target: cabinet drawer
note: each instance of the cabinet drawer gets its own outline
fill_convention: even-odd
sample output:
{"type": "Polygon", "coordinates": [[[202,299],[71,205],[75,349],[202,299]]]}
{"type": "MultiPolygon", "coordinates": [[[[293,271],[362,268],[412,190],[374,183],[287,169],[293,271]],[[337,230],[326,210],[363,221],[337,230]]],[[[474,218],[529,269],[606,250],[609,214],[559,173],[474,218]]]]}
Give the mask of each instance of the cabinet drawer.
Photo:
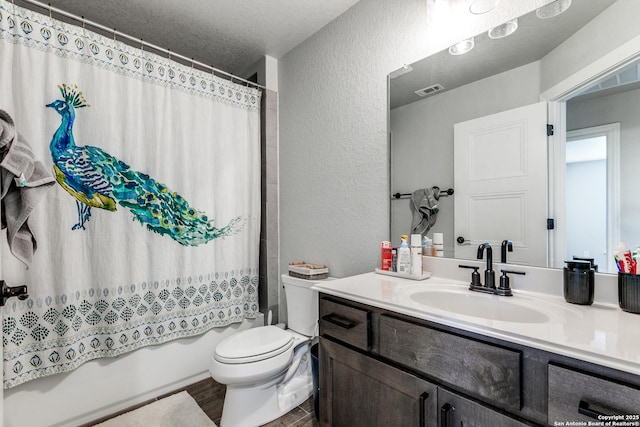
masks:
{"type": "Polygon", "coordinates": [[[490,409],[454,393],[449,392],[441,388],[438,388],[438,426],[489,426],[512,427],[524,427],[529,425],[490,409]]]}
{"type": "Polygon", "coordinates": [[[551,426],[555,422],[570,420],[583,421],[607,421],[602,415],[613,415],[622,416],[622,418],[610,418],[610,420],[627,421],[640,421],[640,389],[558,366],[549,364],[548,369],[549,386],[548,393],[548,422],[551,426]]]}
{"type": "Polygon", "coordinates": [[[380,355],[449,384],[465,390],[468,394],[479,397],[488,402],[502,405],[515,410],[521,410],[521,352],[514,351],[443,332],[383,315],[380,319],[380,355]]]}
{"type": "Polygon", "coordinates": [[[323,336],[329,336],[348,344],[364,350],[369,350],[370,345],[369,334],[370,334],[369,321],[370,315],[369,311],[356,308],[324,299],[320,299],[320,334],[323,336]]]}

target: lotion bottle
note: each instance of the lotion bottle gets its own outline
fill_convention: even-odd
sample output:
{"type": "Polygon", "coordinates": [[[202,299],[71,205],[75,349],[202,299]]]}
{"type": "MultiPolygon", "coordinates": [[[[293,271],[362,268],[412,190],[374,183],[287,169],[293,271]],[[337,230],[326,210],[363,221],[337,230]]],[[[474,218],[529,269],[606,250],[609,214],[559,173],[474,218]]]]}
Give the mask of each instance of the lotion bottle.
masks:
{"type": "Polygon", "coordinates": [[[401,240],[402,242],[400,246],[397,250],[397,273],[403,273],[410,274],[410,262],[411,264],[410,250],[409,246],[407,242],[406,235],[403,235],[401,240]]]}
{"type": "Polygon", "coordinates": [[[434,233],[433,236],[433,247],[435,250],[435,256],[439,257],[443,257],[444,253],[443,238],[443,233],[434,233]]]}
{"type": "Polygon", "coordinates": [[[422,236],[419,234],[411,234],[411,242],[410,251],[411,265],[410,269],[411,275],[420,276],[422,275],[422,236]]]}
{"type": "Polygon", "coordinates": [[[423,256],[433,256],[432,240],[425,235],[423,239],[422,248],[422,252],[423,256]]]}

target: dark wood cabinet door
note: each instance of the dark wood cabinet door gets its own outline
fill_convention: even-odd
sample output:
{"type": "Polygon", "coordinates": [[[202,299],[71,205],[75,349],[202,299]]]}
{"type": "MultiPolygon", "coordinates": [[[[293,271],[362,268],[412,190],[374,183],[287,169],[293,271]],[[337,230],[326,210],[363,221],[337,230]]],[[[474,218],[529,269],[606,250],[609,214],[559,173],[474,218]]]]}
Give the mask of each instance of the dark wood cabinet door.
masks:
{"type": "Polygon", "coordinates": [[[402,426],[437,427],[437,387],[433,384],[326,339],[320,338],[320,420],[322,426],[343,427],[375,427],[402,426]]]}
{"type": "Polygon", "coordinates": [[[454,393],[448,391],[438,387],[438,410],[439,426],[448,427],[458,426],[471,427],[522,427],[530,425],[509,417],[454,393]]]}

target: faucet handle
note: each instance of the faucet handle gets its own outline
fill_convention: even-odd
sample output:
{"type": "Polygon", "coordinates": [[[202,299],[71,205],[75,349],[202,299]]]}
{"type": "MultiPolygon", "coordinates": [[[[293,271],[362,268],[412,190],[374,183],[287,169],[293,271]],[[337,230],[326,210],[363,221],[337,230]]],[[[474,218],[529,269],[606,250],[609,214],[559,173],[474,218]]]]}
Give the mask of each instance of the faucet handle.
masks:
{"type": "Polygon", "coordinates": [[[495,291],[496,295],[507,296],[513,296],[512,291],[509,285],[509,278],[507,274],[514,274],[525,275],[525,272],[514,271],[506,270],[501,270],[500,285],[495,291]]]}
{"type": "Polygon", "coordinates": [[[479,267],[475,266],[461,265],[459,265],[459,268],[466,268],[475,270],[471,273],[471,278],[470,289],[473,290],[473,289],[478,287],[482,287],[480,279],[480,275],[478,271],[479,267]]]}

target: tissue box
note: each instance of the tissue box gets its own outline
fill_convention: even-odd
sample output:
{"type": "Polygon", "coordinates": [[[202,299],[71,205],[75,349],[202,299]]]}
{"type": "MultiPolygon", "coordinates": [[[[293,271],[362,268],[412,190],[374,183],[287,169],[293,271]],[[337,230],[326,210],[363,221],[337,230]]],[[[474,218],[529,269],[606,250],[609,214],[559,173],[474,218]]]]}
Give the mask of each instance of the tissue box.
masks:
{"type": "Polygon", "coordinates": [[[288,272],[290,276],[304,279],[313,280],[317,280],[324,279],[328,278],[329,274],[329,268],[325,265],[315,264],[311,264],[303,262],[293,262],[289,264],[288,272]]]}

